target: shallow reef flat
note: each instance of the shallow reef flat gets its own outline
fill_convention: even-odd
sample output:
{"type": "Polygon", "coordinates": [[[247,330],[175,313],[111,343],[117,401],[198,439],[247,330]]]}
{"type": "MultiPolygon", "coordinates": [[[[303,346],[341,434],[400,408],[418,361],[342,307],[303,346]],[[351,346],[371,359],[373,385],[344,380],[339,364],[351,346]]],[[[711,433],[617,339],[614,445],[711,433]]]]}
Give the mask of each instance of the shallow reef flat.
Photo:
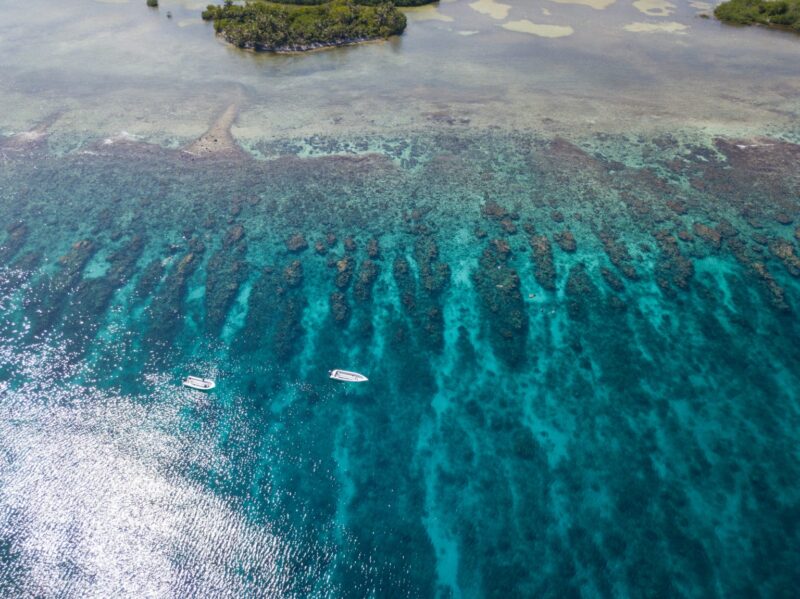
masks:
{"type": "Polygon", "coordinates": [[[52,157],[44,144],[15,145],[0,169],[0,448],[0,530],[5,541],[0,582],[24,594],[109,595],[121,593],[191,595],[199,589],[222,596],[632,596],[789,596],[798,575],[800,376],[800,146],[777,138],[734,139],[709,135],[595,135],[576,139],[442,127],[406,137],[311,138],[264,141],[261,161],[244,152],[195,153],[121,141],[52,157]],[[176,385],[187,372],[214,375],[218,390],[204,396],[176,385]],[[361,386],[336,385],[326,374],[334,366],[363,371],[371,381],[361,386]]]}

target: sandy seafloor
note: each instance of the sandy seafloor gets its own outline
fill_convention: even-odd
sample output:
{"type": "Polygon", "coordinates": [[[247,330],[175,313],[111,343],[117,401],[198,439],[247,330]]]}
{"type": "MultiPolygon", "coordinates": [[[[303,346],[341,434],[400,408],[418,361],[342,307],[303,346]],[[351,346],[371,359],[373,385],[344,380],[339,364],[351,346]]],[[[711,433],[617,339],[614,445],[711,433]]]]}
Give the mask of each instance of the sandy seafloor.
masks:
{"type": "Polygon", "coordinates": [[[198,17],[203,3],[69,2],[5,6],[0,32],[0,532],[0,597],[795,597],[800,573],[800,122],[800,37],[757,29],[732,29],[698,16],[709,4],[665,1],[451,2],[409,11],[409,28],[401,39],[298,56],[261,56],[226,47],[198,17]],[[188,373],[212,375],[219,387],[208,395],[179,387],[188,373]],[[366,373],[369,383],[347,386],[326,378],[334,366],[366,373]]]}

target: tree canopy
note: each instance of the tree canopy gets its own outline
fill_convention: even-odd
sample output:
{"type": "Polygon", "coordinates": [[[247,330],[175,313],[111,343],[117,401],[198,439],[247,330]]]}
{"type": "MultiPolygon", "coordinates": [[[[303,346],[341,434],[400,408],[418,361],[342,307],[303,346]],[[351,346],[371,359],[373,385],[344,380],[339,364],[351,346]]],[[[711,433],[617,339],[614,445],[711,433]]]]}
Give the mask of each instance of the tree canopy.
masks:
{"type": "Polygon", "coordinates": [[[319,3],[315,0],[295,0],[304,4],[266,2],[262,0],[248,0],[244,5],[235,5],[228,0],[223,6],[209,5],[203,13],[203,18],[214,22],[215,30],[229,42],[239,47],[273,51],[305,50],[314,48],[383,38],[402,33],[406,26],[406,18],[393,3],[374,0],[332,0],[319,3]]]}
{"type": "Polygon", "coordinates": [[[725,22],[744,25],[756,24],[789,29],[800,32],[800,0],[729,0],[716,7],[714,13],[716,17],[725,22]]]}

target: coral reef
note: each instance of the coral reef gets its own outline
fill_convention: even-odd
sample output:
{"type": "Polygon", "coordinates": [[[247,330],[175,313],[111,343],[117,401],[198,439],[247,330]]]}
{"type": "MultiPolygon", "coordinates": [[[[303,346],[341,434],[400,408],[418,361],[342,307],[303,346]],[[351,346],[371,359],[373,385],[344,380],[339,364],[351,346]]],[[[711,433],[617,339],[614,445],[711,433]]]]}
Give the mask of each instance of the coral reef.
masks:
{"type": "Polygon", "coordinates": [[[205,268],[206,274],[205,299],[206,311],[206,325],[211,334],[218,335],[225,321],[228,312],[239,291],[241,285],[248,277],[248,266],[244,259],[246,251],[246,244],[244,240],[244,228],[238,224],[231,227],[223,240],[222,245],[210,258],[205,268]]]}
{"type": "Polygon", "coordinates": [[[502,239],[493,239],[481,254],[478,268],[473,275],[473,280],[484,310],[492,346],[497,355],[512,366],[520,366],[525,358],[525,348],[528,330],[528,318],[521,294],[519,277],[516,271],[508,264],[511,252],[506,241],[502,239]]]}

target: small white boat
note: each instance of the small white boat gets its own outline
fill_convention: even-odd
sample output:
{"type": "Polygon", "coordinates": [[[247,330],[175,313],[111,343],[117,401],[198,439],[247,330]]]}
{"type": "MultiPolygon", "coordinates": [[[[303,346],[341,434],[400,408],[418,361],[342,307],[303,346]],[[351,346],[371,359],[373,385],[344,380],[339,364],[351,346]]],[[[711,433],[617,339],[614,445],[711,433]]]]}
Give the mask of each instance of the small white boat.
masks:
{"type": "Polygon", "coordinates": [[[369,381],[367,377],[359,373],[345,370],[336,369],[329,372],[330,378],[333,379],[346,382],[364,382],[369,381]]]}
{"type": "Polygon", "coordinates": [[[198,377],[192,376],[187,376],[182,382],[183,386],[202,391],[208,391],[214,389],[216,385],[214,381],[210,379],[206,379],[198,377]]]}

